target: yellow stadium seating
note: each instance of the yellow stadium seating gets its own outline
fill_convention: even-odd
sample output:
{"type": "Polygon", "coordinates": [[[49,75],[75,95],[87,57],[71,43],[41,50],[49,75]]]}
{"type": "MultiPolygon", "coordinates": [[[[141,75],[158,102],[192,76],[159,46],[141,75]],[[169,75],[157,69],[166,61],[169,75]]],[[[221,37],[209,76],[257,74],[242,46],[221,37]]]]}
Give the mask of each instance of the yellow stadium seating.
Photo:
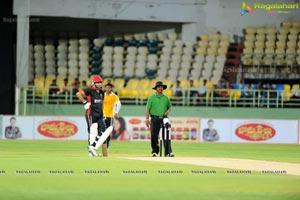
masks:
{"type": "Polygon", "coordinates": [[[120,97],[133,98],[137,98],[138,96],[138,91],[137,91],[139,84],[139,80],[137,79],[130,79],[127,83],[126,87],[122,89],[121,88],[119,93],[120,97]]]}
{"type": "Polygon", "coordinates": [[[282,95],[283,102],[284,101],[289,101],[291,96],[290,85],[286,84],[284,84],[284,89],[281,95],[282,95]]]}
{"type": "Polygon", "coordinates": [[[43,77],[36,77],[34,80],[34,86],[36,87],[35,94],[36,95],[40,97],[44,94],[45,80],[45,78],[43,77]]]}
{"type": "Polygon", "coordinates": [[[63,86],[64,82],[64,78],[60,77],[56,78],[57,85],[61,88],[63,86]]]}

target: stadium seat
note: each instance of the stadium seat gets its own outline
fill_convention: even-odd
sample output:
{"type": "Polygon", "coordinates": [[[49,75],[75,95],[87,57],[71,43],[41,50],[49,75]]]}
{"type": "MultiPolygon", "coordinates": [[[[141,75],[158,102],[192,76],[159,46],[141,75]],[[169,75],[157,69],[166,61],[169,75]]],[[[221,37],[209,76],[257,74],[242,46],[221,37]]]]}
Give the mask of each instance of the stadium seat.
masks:
{"type": "Polygon", "coordinates": [[[135,33],[133,36],[134,39],[138,41],[145,39],[145,35],[142,33],[135,33]]]}
{"type": "Polygon", "coordinates": [[[171,40],[164,40],[163,42],[163,46],[166,47],[172,48],[173,46],[173,41],[171,40]]]}
{"type": "Polygon", "coordinates": [[[131,61],[129,60],[125,62],[125,68],[128,69],[134,69],[135,67],[135,61],[131,61]]]}
{"type": "Polygon", "coordinates": [[[103,50],[104,54],[113,54],[113,47],[111,46],[104,46],[103,50]]]}
{"type": "Polygon", "coordinates": [[[89,53],[89,47],[87,46],[80,46],[79,48],[79,52],[82,53],[89,53]]]}
{"type": "Polygon", "coordinates": [[[137,91],[139,84],[139,80],[137,79],[130,79],[127,83],[125,87],[125,88],[122,89],[121,88],[119,93],[121,98],[132,98],[134,99],[138,97],[138,93],[137,91]]]}
{"type": "Polygon", "coordinates": [[[162,62],[166,63],[170,62],[171,58],[170,54],[161,54],[159,59],[161,63],[162,62]]]}
{"type": "Polygon", "coordinates": [[[200,40],[203,41],[209,41],[209,35],[205,33],[204,33],[200,35],[200,40]]]}
{"type": "Polygon", "coordinates": [[[158,51],[158,47],[156,47],[150,46],[149,49],[149,54],[155,54],[156,55],[158,51]]]}
{"type": "Polygon", "coordinates": [[[178,69],[174,69],[170,68],[168,71],[168,77],[172,77],[176,79],[178,75],[178,69]]]}
{"type": "Polygon", "coordinates": [[[192,55],[194,51],[193,48],[194,47],[187,47],[187,46],[183,48],[183,54],[186,55],[192,55]]]}
{"type": "Polygon", "coordinates": [[[171,56],[171,62],[178,63],[180,63],[181,59],[181,55],[173,54],[171,56]]]}
{"type": "Polygon", "coordinates": [[[133,39],[133,34],[125,33],[124,35],[124,39],[125,41],[129,41],[133,39]]]}
{"type": "Polygon", "coordinates": [[[115,66],[113,69],[113,74],[115,78],[120,78],[124,76],[122,75],[124,75],[122,66],[115,66]]]}
{"type": "Polygon", "coordinates": [[[163,61],[159,63],[159,69],[167,69],[165,70],[169,69],[169,62],[163,62],[163,61]]]}
{"type": "Polygon", "coordinates": [[[219,42],[217,41],[209,41],[208,46],[210,49],[217,49],[219,46],[219,42]]]}
{"type": "Polygon", "coordinates": [[[195,62],[194,64],[193,62],[192,69],[197,69],[201,70],[203,67],[203,63],[195,62]]]}
{"type": "Polygon", "coordinates": [[[34,79],[34,86],[36,87],[35,94],[36,95],[40,97],[44,94],[45,79],[44,76],[36,76],[34,79]]]}
{"type": "Polygon", "coordinates": [[[207,57],[206,55],[205,62],[209,63],[213,63],[214,62],[216,57],[212,55],[208,55],[207,57]]]}
{"type": "Polygon", "coordinates": [[[112,68],[103,68],[101,73],[104,79],[105,78],[113,76],[112,75],[112,68]]]}
{"type": "Polygon", "coordinates": [[[162,49],[162,54],[169,55],[172,53],[172,48],[170,47],[164,46],[162,49]]]}
{"type": "Polygon", "coordinates": [[[158,69],[157,73],[157,77],[155,78],[160,79],[161,79],[161,80],[166,78],[167,74],[167,69],[161,68],[159,69],[158,69]]]}
{"type": "Polygon", "coordinates": [[[245,30],[246,34],[252,35],[256,33],[256,27],[251,26],[247,26],[249,27],[245,27],[247,28],[245,30]]]}
{"type": "Polygon", "coordinates": [[[159,41],[163,41],[167,39],[167,34],[164,32],[158,32],[157,35],[159,41]]]}
{"type": "Polygon", "coordinates": [[[129,46],[127,49],[127,53],[130,55],[136,55],[137,53],[137,47],[133,46],[129,46]]]}
{"type": "Polygon", "coordinates": [[[191,77],[190,78],[194,80],[198,80],[200,78],[201,72],[202,69],[192,69],[190,75],[191,73],[191,77]]]}
{"type": "Polygon", "coordinates": [[[152,60],[151,60],[147,62],[146,65],[146,69],[156,70],[157,68],[157,62],[152,60]]]}
{"type": "Polygon", "coordinates": [[[157,34],[153,32],[154,33],[150,32],[146,34],[148,40],[156,40],[157,38],[157,34]]]}
{"type": "Polygon", "coordinates": [[[188,55],[184,54],[183,56],[182,54],[181,61],[186,62],[191,62],[192,61],[192,57],[189,53],[188,55]]]}
{"type": "Polygon", "coordinates": [[[228,41],[221,41],[219,44],[219,48],[224,49],[228,49],[228,48],[230,44],[230,42],[228,41]]]}
{"type": "Polygon", "coordinates": [[[139,43],[137,40],[133,39],[132,39],[128,41],[128,46],[131,47],[136,47],[140,44],[139,43]]]}
{"type": "Polygon", "coordinates": [[[116,62],[123,62],[123,54],[113,54],[113,61],[116,62]]]}
{"type": "Polygon", "coordinates": [[[250,34],[246,34],[248,35],[245,35],[245,42],[253,42],[255,39],[255,35],[250,34]]]}
{"type": "Polygon", "coordinates": [[[111,47],[114,45],[114,40],[111,38],[105,38],[104,41],[104,46],[111,47]]]}
{"type": "Polygon", "coordinates": [[[151,90],[149,88],[153,87],[151,86],[150,85],[150,80],[148,79],[141,79],[139,82],[138,93],[139,97],[143,99],[147,99],[149,97],[151,90]]]}
{"type": "Polygon", "coordinates": [[[134,75],[135,73],[135,77],[140,78],[144,78],[146,75],[145,69],[141,68],[136,68],[135,71],[134,75]]]}
{"type": "Polygon", "coordinates": [[[194,59],[196,63],[203,63],[205,59],[205,56],[200,55],[196,55],[194,59]]]}
{"type": "Polygon", "coordinates": [[[272,41],[273,43],[276,39],[276,34],[267,34],[266,37],[267,41],[272,41]]]}
{"type": "Polygon", "coordinates": [[[178,62],[173,62],[173,60],[170,64],[170,69],[178,70],[180,67],[180,63],[178,62]]]}
{"type": "Polygon", "coordinates": [[[148,48],[146,47],[138,47],[138,54],[141,55],[147,55],[148,53],[148,48]]]}
{"type": "Polygon", "coordinates": [[[111,62],[113,58],[112,54],[110,54],[104,53],[102,56],[103,63],[104,62],[111,62]]]}
{"type": "Polygon", "coordinates": [[[167,34],[169,40],[174,41],[177,39],[177,33],[171,32],[167,34]]]}
{"type": "Polygon", "coordinates": [[[57,59],[62,61],[66,61],[67,58],[67,54],[63,52],[59,52],[57,55],[57,59]]]}
{"type": "Polygon", "coordinates": [[[287,36],[288,35],[284,35],[280,34],[278,35],[277,36],[278,42],[286,42],[287,36]]]}
{"type": "Polygon", "coordinates": [[[281,92],[282,99],[285,103],[285,101],[290,101],[291,95],[290,85],[286,84],[284,84],[284,88],[282,94],[281,92]]]}
{"type": "Polygon", "coordinates": [[[181,57],[182,52],[182,48],[178,47],[175,46],[172,50],[173,54],[178,55],[180,55],[181,57]]]}
{"type": "Polygon", "coordinates": [[[95,38],[93,41],[94,46],[97,47],[102,47],[102,46],[104,43],[104,39],[100,38],[95,38]]]}
{"type": "Polygon", "coordinates": [[[135,69],[133,68],[125,68],[124,73],[124,77],[127,79],[131,78],[135,75],[134,74],[135,69]]]}
{"type": "Polygon", "coordinates": [[[215,48],[208,48],[207,51],[207,55],[209,55],[216,56],[217,54],[217,49],[215,48]]]}
{"type": "Polygon", "coordinates": [[[155,54],[150,54],[147,56],[147,60],[150,61],[157,62],[158,58],[159,57],[155,54]]]}
{"type": "Polygon", "coordinates": [[[261,42],[265,42],[265,35],[263,34],[257,34],[256,37],[256,41],[261,42]]]}
{"type": "Polygon", "coordinates": [[[125,60],[129,62],[135,62],[136,60],[136,56],[134,55],[127,54],[125,60]]]}

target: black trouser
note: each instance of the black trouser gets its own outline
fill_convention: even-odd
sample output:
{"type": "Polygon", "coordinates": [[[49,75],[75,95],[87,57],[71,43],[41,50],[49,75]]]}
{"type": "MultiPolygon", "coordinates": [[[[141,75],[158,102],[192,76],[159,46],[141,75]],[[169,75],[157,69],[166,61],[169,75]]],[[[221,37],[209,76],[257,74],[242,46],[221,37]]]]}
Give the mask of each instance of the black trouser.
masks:
{"type": "MultiPolygon", "coordinates": [[[[94,123],[97,123],[98,125],[98,136],[101,136],[104,131],[105,131],[106,127],[105,123],[104,122],[103,116],[100,116],[91,115],[87,116],[89,124],[89,127],[94,123]]],[[[91,128],[87,128],[89,129],[91,128]]]]}
{"type": "Polygon", "coordinates": [[[86,111],[85,115],[85,119],[87,124],[88,138],[88,143],[89,145],[90,135],[90,122],[88,114],[88,111],[86,111]]]}
{"type": "MultiPolygon", "coordinates": [[[[115,118],[111,118],[107,117],[107,119],[106,117],[104,121],[105,123],[107,129],[108,127],[113,125],[113,119],[115,118]]],[[[107,149],[110,145],[110,137],[112,136],[109,136],[106,141],[107,145],[107,149]]]]}
{"type": "MultiPolygon", "coordinates": [[[[151,130],[151,141],[152,153],[154,153],[158,154],[159,152],[159,143],[158,139],[160,130],[161,127],[162,129],[163,123],[163,118],[161,117],[151,117],[151,126],[150,124],[151,130]]],[[[164,147],[166,147],[167,142],[170,148],[170,152],[166,151],[166,148],[165,151],[165,155],[168,154],[170,154],[172,151],[171,144],[170,140],[164,140],[164,147]]],[[[171,139],[171,135],[169,136],[171,139]]],[[[170,134],[172,133],[168,133],[170,134]]],[[[162,149],[161,150],[162,152],[162,149]]]]}

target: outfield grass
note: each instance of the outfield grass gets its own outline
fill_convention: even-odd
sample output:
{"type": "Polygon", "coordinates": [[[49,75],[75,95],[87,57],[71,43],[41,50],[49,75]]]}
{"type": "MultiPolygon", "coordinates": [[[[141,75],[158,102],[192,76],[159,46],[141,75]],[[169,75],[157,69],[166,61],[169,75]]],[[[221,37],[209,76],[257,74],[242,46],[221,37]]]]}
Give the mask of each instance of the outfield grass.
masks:
{"type": "MultiPolygon", "coordinates": [[[[250,174],[227,174],[225,169],[190,165],[131,160],[118,158],[124,156],[150,156],[150,142],[113,142],[110,151],[111,158],[92,158],[87,156],[86,142],[82,141],[0,141],[0,172],[0,199],[71,199],[87,199],[91,198],[100,199],[179,199],[230,200],[235,199],[247,200],[249,199],[300,200],[300,176],[265,174],[254,171],[250,174]],[[190,170],[208,170],[217,172],[208,174],[192,174],[190,170]],[[36,170],[40,174],[17,174],[17,171],[36,170]],[[51,170],[74,172],[67,174],[50,174],[51,170]],[[170,174],[161,174],[158,170],[177,172],[170,174]],[[86,170],[95,170],[97,174],[86,174],[86,170]],[[123,173],[133,171],[138,173],[123,173]]],[[[300,145],[228,144],[183,143],[178,142],[173,144],[175,156],[194,156],[242,158],[300,163],[300,145]]]]}

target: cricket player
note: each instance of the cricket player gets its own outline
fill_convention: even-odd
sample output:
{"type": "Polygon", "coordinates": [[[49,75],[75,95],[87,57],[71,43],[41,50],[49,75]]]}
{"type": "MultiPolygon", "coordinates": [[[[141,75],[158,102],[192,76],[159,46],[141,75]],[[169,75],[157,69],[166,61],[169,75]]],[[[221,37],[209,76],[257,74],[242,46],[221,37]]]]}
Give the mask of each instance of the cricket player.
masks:
{"type": "MultiPolygon", "coordinates": [[[[103,112],[105,117],[105,121],[106,127],[107,128],[112,125],[113,125],[113,119],[118,118],[118,112],[120,111],[121,107],[121,103],[118,96],[112,91],[113,86],[111,83],[107,83],[105,86],[105,92],[104,96],[105,96],[103,103],[104,107],[103,108],[103,112]]],[[[107,142],[103,144],[102,147],[103,156],[108,156],[108,150],[110,143],[110,136],[109,136],[106,141],[107,142]]]]}
{"type": "Polygon", "coordinates": [[[106,128],[104,121],[103,111],[103,107],[104,93],[102,89],[102,79],[100,76],[96,75],[92,77],[92,83],[90,87],[77,92],[76,95],[80,101],[84,104],[84,107],[87,111],[87,115],[89,122],[90,127],[89,140],[89,155],[92,156],[100,156],[95,148],[95,147],[98,140],[106,128]]]}

